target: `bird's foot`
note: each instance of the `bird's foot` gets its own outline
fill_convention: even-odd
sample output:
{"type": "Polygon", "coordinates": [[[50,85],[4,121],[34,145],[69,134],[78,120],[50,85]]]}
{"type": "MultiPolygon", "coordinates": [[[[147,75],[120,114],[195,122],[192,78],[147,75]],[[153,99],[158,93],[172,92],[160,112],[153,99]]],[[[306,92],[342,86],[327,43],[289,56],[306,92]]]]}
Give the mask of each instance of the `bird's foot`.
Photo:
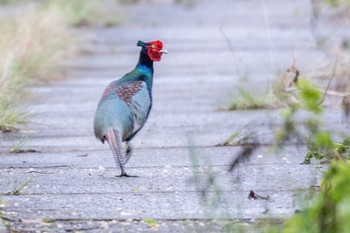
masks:
{"type": "Polygon", "coordinates": [[[122,171],[121,175],[117,175],[116,177],[139,177],[137,176],[129,175],[124,171],[122,171]]]}

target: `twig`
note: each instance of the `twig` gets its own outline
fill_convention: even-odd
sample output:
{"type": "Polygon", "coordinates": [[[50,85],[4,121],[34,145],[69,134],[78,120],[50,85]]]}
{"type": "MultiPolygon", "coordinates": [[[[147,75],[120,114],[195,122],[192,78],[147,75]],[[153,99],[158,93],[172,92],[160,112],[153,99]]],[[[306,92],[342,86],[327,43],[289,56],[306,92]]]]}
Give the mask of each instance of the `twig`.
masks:
{"type": "Polygon", "coordinates": [[[239,67],[238,66],[238,60],[236,56],[235,52],[231,43],[229,39],[224,31],[222,27],[220,27],[220,31],[224,38],[227,44],[230,51],[234,58],[234,64],[237,76],[239,77],[241,76],[239,67]]]}
{"type": "Polygon", "coordinates": [[[252,156],[254,152],[260,145],[261,144],[255,143],[250,145],[242,147],[242,149],[239,153],[237,157],[233,160],[231,161],[230,166],[228,170],[228,172],[232,172],[235,167],[241,162],[243,162],[249,160],[251,156],[252,156]]]}
{"type": "Polygon", "coordinates": [[[324,102],[325,98],[326,95],[331,83],[334,78],[335,74],[338,61],[338,52],[337,54],[334,66],[332,71],[331,78],[330,78],[326,88],[322,97],[319,103],[320,106],[323,102],[324,102]]]}
{"type": "Polygon", "coordinates": [[[231,43],[226,34],[222,28],[223,27],[220,27],[220,31],[223,36],[225,39],[230,50],[233,55],[235,54],[234,50],[231,43]]]}

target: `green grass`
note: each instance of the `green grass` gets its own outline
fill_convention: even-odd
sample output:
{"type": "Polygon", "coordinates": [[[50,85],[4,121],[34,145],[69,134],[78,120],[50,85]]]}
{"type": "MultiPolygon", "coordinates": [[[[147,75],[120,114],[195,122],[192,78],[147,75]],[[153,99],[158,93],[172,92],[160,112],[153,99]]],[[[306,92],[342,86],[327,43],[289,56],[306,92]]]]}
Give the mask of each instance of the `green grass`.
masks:
{"type": "Polygon", "coordinates": [[[5,194],[8,195],[20,195],[23,190],[27,188],[30,182],[30,180],[26,181],[20,184],[15,186],[12,191],[11,191],[5,194]]]}
{"type": "Polygon", "coordinates": [[[8,132],[16,130],[17,125],[22,125],[26,124],[31,114],[21,108],[19,108],[15,106],[11,106],[10,103],[5,103],[0,100],[0,112],[3,113],[0,117],[0,131],[4,132],[8,132]]]}
{"type": "Polygon", "coordinates": [[[254,138],[256,135],[253,133],[247,133],[243,132],[245,127],[247,127],[247,125],[244,125],[244,127],[239,128],[222,142],[216,145],[217,146],[239,146],[245,143],[250,139],[254,138]]]}
{"type": "Polygon", "coordinates": [[[228,107],[228,110],[251,110],[258,109],[275,108],[279,106],[280,106],[280,104],[277,98],[275,98],[272,93],[268,91],[262,92],[264,93],[257,94],[256,91],[241,87],[237,87],[237,94],[233,97],[231,102],[228,107]]]}
{"type": "Polygon", "coordinates": [[[22,150],[23,152],[22,147],[25,145],[28,138],[26,137],[24,137],[18,141],[14,143],[10,150],[10,153],[20,153],[22,150]]]}

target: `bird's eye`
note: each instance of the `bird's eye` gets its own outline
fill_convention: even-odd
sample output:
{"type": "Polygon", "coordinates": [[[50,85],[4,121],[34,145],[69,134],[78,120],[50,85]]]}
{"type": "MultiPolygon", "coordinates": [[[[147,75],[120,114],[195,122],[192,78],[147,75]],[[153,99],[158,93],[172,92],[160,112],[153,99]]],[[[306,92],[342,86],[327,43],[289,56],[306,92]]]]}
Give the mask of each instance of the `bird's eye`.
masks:
{"type": "Polygon", "coordinates": [[[153,45],[152,43],[151,48],[153,48],[154,50],[155,46],[154,43],[153,45]]]}

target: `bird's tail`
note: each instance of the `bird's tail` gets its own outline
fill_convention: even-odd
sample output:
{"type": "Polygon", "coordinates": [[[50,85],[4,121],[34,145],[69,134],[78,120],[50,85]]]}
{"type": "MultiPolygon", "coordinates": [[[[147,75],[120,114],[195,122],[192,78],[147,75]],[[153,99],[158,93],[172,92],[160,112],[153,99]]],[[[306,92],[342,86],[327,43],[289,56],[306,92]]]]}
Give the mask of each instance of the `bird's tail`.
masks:
{"type": "Polygon", "coordinates": [[[109,129],[105,135],[106,139],[108,142],[111,150],[113,154],[114,159],[117,165],[119,165],[121,170],[122,175],[125,174],[124,165],[125,167],[126,161],[126,156],[123,150],[120,132],[114,129],[109,129]]]}

